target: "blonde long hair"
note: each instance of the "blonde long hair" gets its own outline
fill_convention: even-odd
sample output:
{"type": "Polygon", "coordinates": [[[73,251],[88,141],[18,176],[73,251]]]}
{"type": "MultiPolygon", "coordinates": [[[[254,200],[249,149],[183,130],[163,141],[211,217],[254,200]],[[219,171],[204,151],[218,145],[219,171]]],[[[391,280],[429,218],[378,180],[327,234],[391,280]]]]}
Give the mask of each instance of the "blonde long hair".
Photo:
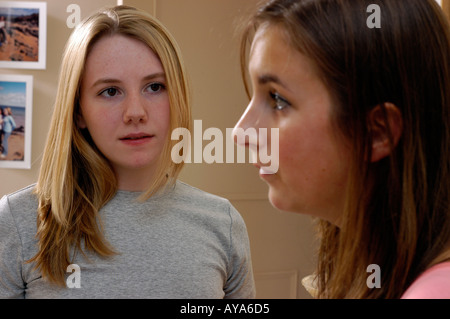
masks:
{"type": "MultiPolygon", "coordinates": [[[[86,60],[92,46],[102,37],[115,34],[119,34],[134,38],[144,43],[159,57],[166,75],[171,117],[169,132],[176,128],[191,129],[190,93],[185,68],[176,42],[165,27],[149,14],[132,7],[118,6],[95,13],[77,26],[67,42],[62,62],[55,106],[35,192],[38,198],[37,237],[39,241],[38,253],[31,259],[41,271],[43,277],[56,284],[63,285],[66,268],[70,263],[71,247],[83,252],[82,247],[103,256],[114,255],[114,250],[104,238],[98,212],[117,192],[117,181],[112,167],[95,145],[87,132],[83,132],[77,127],[76,120],[79,109],[80,86],[86,60]]],[[[174,163],[171,159],[171,150],[175,143],[169,134],[159,161],[158,172],[153,182],[141,196],[144,201],[167,186],[173,185],[183,165],[174,163]]]]}

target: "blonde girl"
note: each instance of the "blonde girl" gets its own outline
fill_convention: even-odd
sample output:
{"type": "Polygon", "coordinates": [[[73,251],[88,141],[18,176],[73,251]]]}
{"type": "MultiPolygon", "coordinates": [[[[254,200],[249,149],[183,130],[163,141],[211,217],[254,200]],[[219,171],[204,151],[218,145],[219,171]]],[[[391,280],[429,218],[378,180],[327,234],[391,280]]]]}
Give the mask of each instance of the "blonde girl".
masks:
{"type": "Polygon", "coordinates": [[[0,296],[38,298],[250,298],[255,296],[248,238],[244,222],[238,212],[225,200],[196,189],[176,180],[183,164],[175,164],[170,156],[173,143],[170,132],[176,128],[190,128],[191,117],[188,84],[185,69],[176,42],[165,28],[149,14],[130,7],[120,6],[95,13],[78,26],[71,36],[65,49],[54,111],[37,184],[3,198],[0,204],[0,296]]]}

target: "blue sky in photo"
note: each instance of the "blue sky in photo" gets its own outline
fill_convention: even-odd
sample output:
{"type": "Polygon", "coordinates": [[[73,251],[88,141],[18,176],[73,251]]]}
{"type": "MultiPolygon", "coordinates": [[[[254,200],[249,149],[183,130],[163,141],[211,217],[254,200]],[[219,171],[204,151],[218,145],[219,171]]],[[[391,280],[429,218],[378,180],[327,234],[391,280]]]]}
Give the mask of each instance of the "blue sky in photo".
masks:
{"type": "Polygon", "coordinates": [[[14,82],[0,81],[0,106],[5,106],[26,107],[26,82],[14,82]]]}
{"type": "Polygon", "coordinates": [[[17,8],[5,7],[1,7],[1,1],[0,4],[0,15],[22,16],[25,16],[30,15],[34,13],[39,13],[39,9],[35,8],[17,8]]]}

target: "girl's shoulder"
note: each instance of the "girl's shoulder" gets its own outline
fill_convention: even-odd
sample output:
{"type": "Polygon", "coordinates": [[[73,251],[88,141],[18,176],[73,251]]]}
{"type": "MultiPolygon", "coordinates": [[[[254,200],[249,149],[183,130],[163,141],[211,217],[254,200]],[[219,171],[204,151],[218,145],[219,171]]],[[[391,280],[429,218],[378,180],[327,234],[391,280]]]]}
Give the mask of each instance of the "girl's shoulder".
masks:
{"type": "Polygon", "coordinates": [[[403,295],[401,299],[450,299],[450,261],[446,262],[443,262],[433,266],[420,275],[412,284],[403,295]]]}

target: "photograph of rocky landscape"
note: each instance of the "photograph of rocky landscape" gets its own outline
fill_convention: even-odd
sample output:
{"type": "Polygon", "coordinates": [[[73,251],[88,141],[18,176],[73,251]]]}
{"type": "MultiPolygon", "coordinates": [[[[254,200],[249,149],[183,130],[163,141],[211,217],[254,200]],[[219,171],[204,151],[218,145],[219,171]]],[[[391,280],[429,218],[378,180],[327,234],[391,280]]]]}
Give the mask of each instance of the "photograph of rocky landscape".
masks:
{"type": "Polygon", "coordinates": [[[39,61],[39,9],[33,8],[20,8],[2,7],[0,1],[0,61],[39,61]]]}

